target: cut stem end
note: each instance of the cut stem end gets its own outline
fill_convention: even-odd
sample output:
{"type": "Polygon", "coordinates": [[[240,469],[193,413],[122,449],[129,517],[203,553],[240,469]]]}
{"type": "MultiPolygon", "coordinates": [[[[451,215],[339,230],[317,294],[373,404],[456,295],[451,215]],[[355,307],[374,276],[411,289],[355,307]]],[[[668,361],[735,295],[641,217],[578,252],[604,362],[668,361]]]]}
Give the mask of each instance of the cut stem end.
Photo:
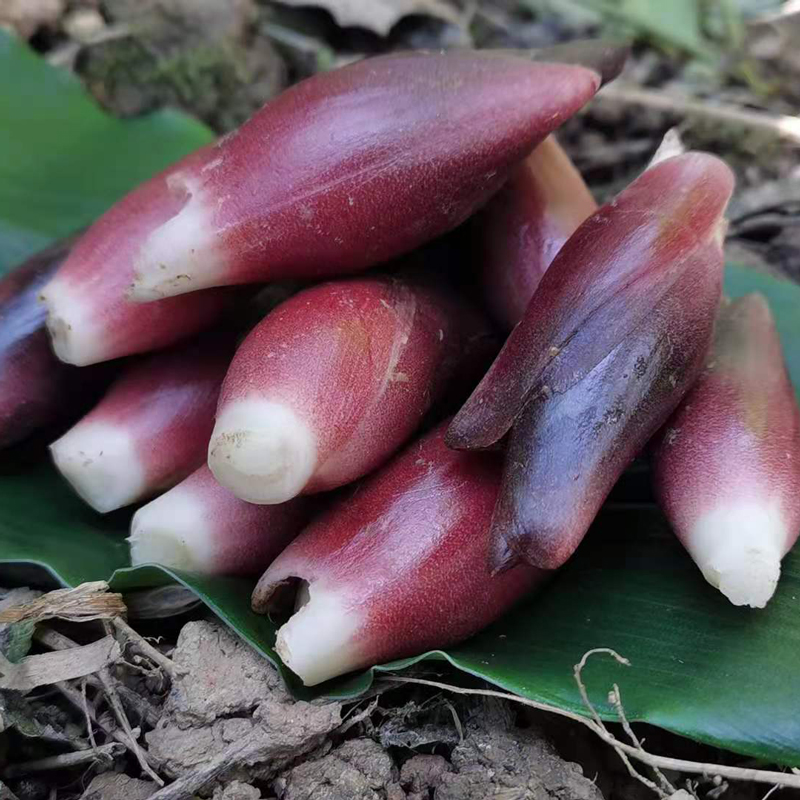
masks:
{"type": "Polygon", "coordinates": [[[205,573],[213,571],[214,561],[213,545],[202,505],[192,494],[180,491],[179,486],[140,509],[133,517],[129,539],[132,565],[147,563],[156,563],[173,568],[205,573]]]}
{"type": "Polygon", "coordinates": [[[56,467],[81,498],[98,512],[105,513],[121,508],[140,499],[145,489],[145,471],[131,436],[117,425],[99,422],[81,422],[50,446],[51,454],[56,467]]]}
{"type": "Polygon", "coordinates": [[[726,505],[703,515],[693,529],[688,549],[709,583],[719,589],[734,605],[763,608],[774,594],[780,575],[780,566],[786,535],[780,511],[757,503],[742,503],[734,506],[726,505]]]}
{"type": "Polygon", "coordinates": [[[265,582],[263,578],[256,587],[253,605],[255,610],[264,612],[280,607],[294,609],[288,621],[276,631],[276,651],[286,666],[299,676],[305,686],[313,686],[358,668],[364,663],[361,651],[354,641],[360,622],[354,609],[345,605],[341,596],[334,590],[324,586],[320,582],[290,575],[284,579],[265,582]]]}
{"type": "Polygon", "coordinates": [[[275,504],[285,502],[300,494],[313,474],[317,461],[315,441],[310,429],[290,408],[281,404],[259,399],[251,398],[230,403],[221,411],[209,444],[208,465],[218,481],[241,499],[257,504],[275,504]]]}
{"type": "Polygon", "coordinates": [[[53,281],[45,287],[40,299],[45,304],[47,311],[46,325],[49,333],[53,350],[58,359],[65,363],[77,366],[86,366],[106,360],[108,356],[104,348],[109,338],[92,323],[92,314],[79,293],[70,289],[62,282],[53,281]]]}

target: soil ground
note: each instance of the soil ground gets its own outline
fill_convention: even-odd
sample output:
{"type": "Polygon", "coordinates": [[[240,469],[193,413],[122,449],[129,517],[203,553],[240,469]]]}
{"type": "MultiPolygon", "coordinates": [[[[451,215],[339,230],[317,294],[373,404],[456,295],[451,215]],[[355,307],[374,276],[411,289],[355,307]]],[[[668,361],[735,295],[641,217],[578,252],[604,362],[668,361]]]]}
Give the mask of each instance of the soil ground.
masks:
{"type": "MultiPolygon", "coordinates": [[[[210,797],[214,800],[487,800],[644,800],[654,793],[630,775],[616,753],[582,725],[500,699],[461,696],[388,679],[377,681],[368,695],[348,703],[294,701],[274,668],[199,606],[168,619],[133,622],[158,650],[160,661],[123,636],[116,661],[99,684],[98,676],[44,686],[23,696],[0,695],[5,784],[0,783],[0,799],[49,800],[53,797],[88,800],[132,800],[210,797]],[[100,742],[120,742],[113,758],[90,757],[88,731],[100,742]],[[78,766],[42,763],[41,759],[72,750],[87,756],[78,766]],[[138,743],[138,757],[109,699],[114,694],[138,743]],[[152,775],[166,783],[160,789],[152,775]]],[[[651,752],[711,763],[744,764],[744,760],[646,726],[636,726],[651,752]]],[[[765,794],[763,786],[722,782],[706,777],[689,781],[673,772],[665,778],[700,799],[757,800],[765,794]]],[[[54,630],[74,642],[90,642],[106,633],[100,622],[40,624],[39,640],[52,647],[54,630]]],[[[402,674],[465,686],[464,676],[431,664],[402,674]]],[[[28,601],[36,595],[25,589],[0,592],[0,609],[28,601]]],[[[184,603],[184,597],[172,597],[167,603],[184,603]]],[[[0,626],[0,645],[5,634],[9,626],[0,626]]]]}

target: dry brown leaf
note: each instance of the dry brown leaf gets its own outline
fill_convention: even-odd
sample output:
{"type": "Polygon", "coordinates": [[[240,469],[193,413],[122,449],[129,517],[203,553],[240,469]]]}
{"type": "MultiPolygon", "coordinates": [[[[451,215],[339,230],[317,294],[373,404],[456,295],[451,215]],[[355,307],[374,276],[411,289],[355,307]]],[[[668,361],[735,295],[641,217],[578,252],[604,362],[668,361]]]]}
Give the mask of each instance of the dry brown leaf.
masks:
{"type": "Polygon", "coordinates": [[[343,27],[354,26],[365,28],[383,36],[387,35],[391,29],[401,18],[413,14],[424,15],[441,19],[461,27],[466,24],[466,13],[463,2],[456,0],[280,0],[283,4],[298,7],[311,5],[323,8],[331,13],[338,25],[343,27]]]}
{"type": "Polygon", "coordinates": [[[111,636],[107,636],[102,639],[84,646],[26,657],[16,664],[10,662],[4,657],[0,657],[0,689],[26,692],[43,685],[48,685],[90,675],[119,660],[121,653],[118,642],[111,636]]]}
{"type": "Polygon", "coordinates": [[[126,611],[121,595],[108,592],[108,584],[102,581],[83,583],[73,589],[62,589],[49,592],[29,602],[0,610],[0,623],[11,623],[29,620],[36,622],[52,618],[59,618],[77,622],[81,622],[99,619],[109,619],[124,615],[126,611]]]}

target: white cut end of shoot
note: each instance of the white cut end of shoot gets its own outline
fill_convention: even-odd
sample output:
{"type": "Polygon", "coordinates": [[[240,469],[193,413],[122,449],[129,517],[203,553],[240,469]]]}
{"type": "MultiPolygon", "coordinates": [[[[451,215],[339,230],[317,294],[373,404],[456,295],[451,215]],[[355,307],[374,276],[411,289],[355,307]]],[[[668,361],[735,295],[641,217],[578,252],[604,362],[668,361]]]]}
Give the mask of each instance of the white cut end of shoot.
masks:
{"type": "Polygon", "coordinates": [[[358,629],[358,620],[354,618],[354,611],[345,607],[341,599],[336,593],[317,584],[302,581],[298,589],[295,614],[277,631],[276,649],[284,663],[299,676],[306,686],[313,686],[358,668],[363,662],[352,638],[358,629]]]}
{"type": "Polygon", "coordinates": [[[314,437],[308,426],[289,408],[282,404],[255,398],[248,398],[228,404],[220,412],[209,445],[208,465],[219,483],[241,499],[256,504],[276,504],[290,500],[302,491],[314,473],[317,461],[317,451],[314,437]]]}
{"type": "Polygon", "coordinates": [[[779,509],[753,502],[734,504],[729,503],[701,516],[691,531],[690,553],[708,581],[717,588],[735,605],[764,608],[774,593],[780,576],[780,564],[786,540],[786,532],[779,509]]]}
{"type": "Polygon", "coordinates": [[[128,505],[140,499],[146,491],[145,469],[136,450],[134,442],[128,433],[118,425],[101,422],[80,422],[57,441],[50,446],[51,454],[57,468],[82,499],[98,512],[106,513],[128,505]]]}
{"type": "Polygon", "coordinates": [[[219,279],[225,272],[225,262],[221,254],[212,215],[202,193],[180,176],[172,176],[170,188],[188,196],[180,212],[155,229],[144,242],[135,260],[134,282],[129,293],[129,299],[135,302],[148,302],[220,285],[219,279]]]}
{"type": "Polygon", "coordinates": [[[93,321],[96,316],[88,306],[82,293],[74,291],[62,282],[55,279],[44,288],[41,298],[47,310],[46,326],[50,335],[52,348],[58,358],[63,362],[79,366],[85,366],[107,360],[108,354],[105,346],[109,335],[93,321]]]}
{"type": "Polygon", "coordinates": [[[179,485],[140,509],[133,517],[129,539],[132,565],[147,563],[156,563],[173,568],[208,574],[214,573],[215,551],[212,534],[202,501],[194,492],[179,485]]]}

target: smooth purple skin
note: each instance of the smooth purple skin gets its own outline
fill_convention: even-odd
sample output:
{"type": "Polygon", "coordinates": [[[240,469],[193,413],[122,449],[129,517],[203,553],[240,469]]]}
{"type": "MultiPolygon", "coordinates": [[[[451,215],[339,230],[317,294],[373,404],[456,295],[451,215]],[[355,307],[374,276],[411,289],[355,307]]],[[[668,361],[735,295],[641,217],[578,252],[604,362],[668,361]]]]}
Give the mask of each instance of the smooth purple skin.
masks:
{"type": "Polygon", "coordinates": [[[721,297],[722,261],[718,246],[710,242],[648,316],[647,321],[622,342],[582,380],[563,393],[538,398],[529,403],[513,426],[507,453],[502,486],[492,521],[492,565],[498,572],[520,561],[551,570],[560,566],[573,554],[618,478],[667,419],[701,372],[713,331],[714,316],[721,297]]]}
{"type": "Polygon", "coordinates": [[[506,184],[474,218],[474,232],[483,294],[493,319],[506,332],[511,331],[524,315],[527,307],[542,277],[563,245],[582,222],[597,210],[597,206],[580,174],[554,137],[550,135],[514,171],[506,184]]]}
{"type": "MultiPolygon", "coordinates": [[[[313,434],[316,463],[302,493],[333,490],[375,470],[409,439],[435,403],[461,402],[497,352],[496,340],[483,313],[455,295],[451,287],[416,269],[390,277],[376,275],[322,283],[305,289],[283,303],[254,327],[239,346],[224,380],[216,417],[219,421],[233,404],[253,397],[290,408],[313,434]]],[[[224,485],[218,466],[244,450],[240,439],[231,451],[228,433],[212,437],[209,464],[224,485]]],[[[243,499],[264,502],[242,493],[243,499]]]]}
{"type": "Polygon", "coordinates": [[[142,258],[130,297],[147,302],[159,294],[177,294],[211,286],[299,277],[319,278],[356,272],[411,250],[459,225],[502,186],[511,169],[551,132],[588,102],[598,89],[607,66],[615,60],[607,54],[590,68],[575,64],[535,62],[517,53],[457,51],[445,53],[398,53],[372,58],[302,81],[273,100],[233,134],[220,141],[205,161],[176,170],[172,189],[189,210],[193,198],[207,220],[208,244],[214,249],[213,264],[198,265],[184,249],[156,256],[142,239],[142,258]]]}
{"type": "Polygon", "coordinates": [[[587,376],[619,344],[646,322],[653,309],[673,288],[709,241],[720,237],[722,215],[733,188],[733,175],[726,165],[714,156],[693,152],[664,160],[647,170],[623,192],[592,215],[565,244],[542,279],[519,325],[515,328],[487,374],[455,418],[447,433],[447,444],[457,449],[484,449],[498,442],[508,432],[529,401],[541,394],[563,393],[587,376]]]}
{"type": "Polygon", "coordinates": [[[500,459],[493,453],[456,453],[444,446],[443,424],[412,444],[380,470],[369,476],[354,493],[342,497],[303,531],[268,568],[253,591],[252,605],[257,614],[281,611],[281,587],[296,576],[338,595],[345,615],[357,622],[349,647],[356,654],[351,669],[453,644],[481,630],[544,580],[544,573],[522,566],[494,578],[488,572],[488,528],[500,478],[500,459]]]}
{"type": "Polygon", "coordinates": [[[800,533],[800,407],[786,367],[781,344],[769,306],[762,295],[750,294],[725,306],[719,314],[713,347],[702,375],[676,411],[653,448],[653,480],[658,499],[679,539],[691,551],[695,526],[704,515],[726,505],[734,506],[744,503],[763,504],[787,534],[780,546],[782,556],[794,545],[800,533]]]}
{"type": "Polygon", "coordinates": [[[64,417],[65,413],[99,387],[101,376],[96,370],[78,374],[78,370],[59,361],[52,352],[45,326],[46,311],[39,301],[40,290],[50,280],[66,257],[77,237],[73,236],[59,242],[34,255],[0,281],[0,448],[20,442],[37,430],[64,417]]]}
{"type": "Polygon", "coordinates": [[[140,510],[133,518],[130,537],[133,565],[148,563],[143,555],[154,555],[153,546],[147,542],[149,537],[159,538],[158,529],[181,519],[184,507],[193,505],[196,509],[197,527],[184,539],[180,539],[185,530],[180,524],[171,529],[176,554],[181,546],[189,552],[200,538],[200,559],[196,550],[186,566],[175,562],[166,563],[170,567],[186,569],[208,575],[260,575],[309,521],[317,505],[305,498],[300,498],[276,505],[256,505],[240,500],[217,483],[207,466],[203,465],[181,482],[140,510]],[[137,528],[137,521],[147,533],[143,536],[137,528]]]}

